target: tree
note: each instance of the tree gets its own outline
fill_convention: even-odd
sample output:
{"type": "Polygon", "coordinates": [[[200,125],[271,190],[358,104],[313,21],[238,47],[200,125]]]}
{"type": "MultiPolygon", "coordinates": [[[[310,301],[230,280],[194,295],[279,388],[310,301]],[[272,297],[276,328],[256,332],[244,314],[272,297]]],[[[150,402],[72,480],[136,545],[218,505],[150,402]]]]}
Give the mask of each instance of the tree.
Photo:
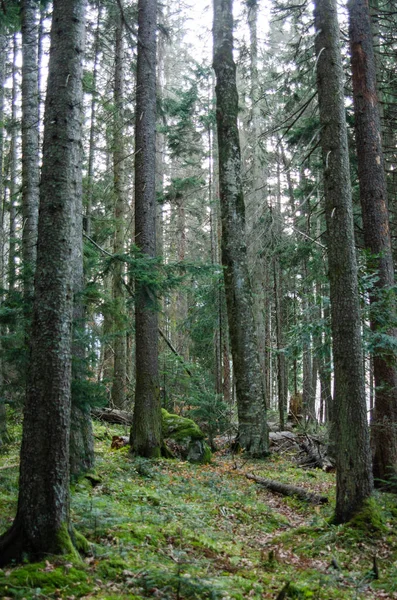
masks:
{"type": "MultiPolygon", "coordinates": [[[[4,191],[3,178],[4,135],[4,84],[6,76],[6,59],[7,37],[0,29],[0,199],[2,199],[4,191]]],[[[0,403],[0,445],[4,442],[7,436],[6,410],[3,393],[3,372],[4,366],[2,345],[0,342],[0,390],[1,394],[0,403]]],[[[1,203],[0,214],[0,298],[2,302],[4,297],[3,291],[4,287],[4,270],[3,253],[4,241],[3,237],[4,209],[3,203],[1,203]]],[[[0,327],[1,334],[4,327],[0,327]]]]}
{"type": "Polygon", "coordinates": [[[374,454],[374,475],[377,480],[389,480],[397,475],[397,370],[395,348],[397,332],[395,322],[396,311],[394,295],[394,269],[391,242],[387,196],[387,186],[385,174],[379,107],[376,85],[376,69],[372,37],[368,0],[350,0],[348,4],[349,16],[349,29],[353,90],[353,94],[359,183],[365,246],[370,253],[369,266],[377,275],[377,280],[373,289],[370,293],[371,308],[370,313],[371,329],[374,335],[373,360],[375,387],[375,408],[371,425],[374,454]]]}
{"type": "Polygon", "coordinates": [[[346,522],[359,510],[372,491],[371,462],[366,410],[358,287],[355,251],[347,135],[344,106],[343,79],[336,0],[317,0],[315,7],[315,21],[316,39],[315,43],[318,95],[321,129],[321,142],[323,159],[325,204],[331,303],[331,321],[333,341],[334,374],[333,437],[335,448],[337,475],[337,491],[335,517],[336,522],[346,522]]]}
{"type": "MultiPolygon", "coordinates": [[[[135,154],[135,243],[142,254],[150,259],[156,255],[156,140],[156,44],[157,0],[138,0],[138,53],[137,60],[135,154]]],[[[131,449],[139,455],[149,457],[159,457],[161,452],[161,408],[158,369],[158,318],[154,293],[144,281],[137,279],[136,285],[135,327],[136,343],[136,382],[134,416],[131,434],[131,449]]]]}
{"type": "Polygon", "coordinates": [[[74,238],[72,232],[76,195],[80,193],[82,97],[82,73],[81,62],[84,46],[84,2],[80,0],[54,0],[47,94],[45,112],[44,149],[41,184],[36,276],[31,339],[31,351],[24,416],[17,515],[12,526],[0,539],[0,563],[4,564],[14,558],[19,559],[26,554],[32,557],[73,551],[69,510],[69,443],[71,400],[71,334],[73,299],[72,254],[74,238]]]}
{"type": "Polygon", "coordinates": [[[25,300],[27,306],[30,302],[33,294],[34,272],[36,257],[37,228],[39,200],[39,107],[38,72],[38,39],[37,2],[33,0],[23,0],[21,7],[22,35],[22,52],[23,56],[22,75],[22,214],[23,218],[22,251],[23,277],[25,300]]]}
{"type": "Polygon", "coordinates": [[[224,267],[224,276],[230,336],[236,384],[238,416],[238,444],[253,456],[265,456],[268,450],[268,438],[265,402],[259,364],[252,303],[252,298],[247,265],[245,234],[245,213],[243,192],[241,178],[241,162],[239,138],[237,123],[238,107],[238,99],[236,83],[236,69],[233,57],[233,20],[231,0],[214,0],[214,19],[213,36],[214,42],[213,65],[216,75],[216,112],[219,160],[219,173],[222,231],[222,263],[224,267]]]}
{"type": "MultiPolygon", "coordinates": [[[[126,200],[125,171],[124,115],[123,103],[124,99],[124,45],[123,40],[124,30],[122,17],[119,10],[117,17],[115,36],[114,116],[113,147],[114,205],[115,228],[113,250],[115,255],[124,253],[126,200]]],[[[114,350],[114,365],[111,398],[113,405],[117,408],[124,408],[126,393],[126,386],[127,354],[125,326],[126,322],[123,280],[125,266],[123,262],[119,260],[114,263],[112,276],[114,321],[115,336],[113,344],[114,350]]]]}

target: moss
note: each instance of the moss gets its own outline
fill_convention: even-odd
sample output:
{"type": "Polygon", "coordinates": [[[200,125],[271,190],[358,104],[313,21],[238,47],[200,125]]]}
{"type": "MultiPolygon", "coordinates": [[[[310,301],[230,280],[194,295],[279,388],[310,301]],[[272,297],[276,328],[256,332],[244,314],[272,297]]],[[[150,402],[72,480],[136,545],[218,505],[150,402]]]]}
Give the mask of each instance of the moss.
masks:
{"type": "Polygon", "coordinates": [[[353,517],[349,523],[351,527],[358,529],[363,532],[376,533],[385,533],[387,529],[381,510],[374,498],[366,500],[361,510],[353,517]]]}
{"type": "Polygon", "coordinates": [[[0,597],[29,597],[29,591],[33,589],[40,589],[43,596],[55,593],[56,591],[62,589],[62,598],[73,595],[79,597],[87,594],[92,591],[92,586],[89,584],[87,572],[75,565],[71,566],[69,563],[55,566],[48,560],[44,562],[29,564],[14,569],[6,576],[0,575],[0,597]]]}
{"type": "Polygon", "coordinates": [[[283,589],[286,595],[282,597],[286,598],[304,600],[309,599],[314,597],[314,593],[308,586],[304,585],[297,585],[290,582],[285,585],[283,589]]]}
{"type": "Polygon", "coordinates": [[[212,457],[212,453],[210,447],[207,445],[209,444],[204,443],[204,454],[202,462],[203,464],[207,464],[211,463],[212,457]]]}
{"type": "Polygon", "coordinates": [[[96,576],[103,579],[108,579],[111,581],[115,581],[120,577],[124,570],[128,569],[128,564],[122,560],[117,558],[111,558],[113,559],[104,560],[100,561],[97,567],[96,572],[96,576]]]}
{"type": "Polygon", "coordinates": [[[192,440],[203,440],[205,436],[198,426],[193,420],[179,416],[179,415],[169,413],[164,409],[162,409],[162,434],[164,439],[171,438],[177,441],[182,441],[189,438],[192,440]]]}
{"type": "Polygon", "coordinates": [[[56,535],[56,553],[70,555],[72,559],[77,561],[81,561],[79,553],[74,545],[66,523],[63,523],[58,531],[56,535]]]}
{"type": "Polygon", "coordinates": [[[96,473],[92,472],[91,472],[84,474],[84,479],[89,481],[92,486],[93,487],[94,487],[102,482],[102,477],[96,473]]]}
{"type": "Polygon", "coordinates": [[[74,530],[73,535],[76,549],[81,553],[84,555],[88,555],[91,552],[92,548],[92,544],[88,541],[86,537],[79,532],[74,530]]]}

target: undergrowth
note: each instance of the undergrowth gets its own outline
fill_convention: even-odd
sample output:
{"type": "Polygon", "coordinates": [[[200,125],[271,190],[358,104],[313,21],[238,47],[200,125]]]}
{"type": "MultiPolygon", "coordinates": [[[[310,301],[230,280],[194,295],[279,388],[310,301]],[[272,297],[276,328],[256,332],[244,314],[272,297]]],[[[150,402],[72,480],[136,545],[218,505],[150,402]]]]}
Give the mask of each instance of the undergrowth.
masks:
{"type": "MultiPolygon", "coordinates": [[[[289,458],[275,456],[263,462],[216,455],[212,464],[203,466],[163,459],[154,461],[130,458],[127,449],[110,450],[111,435],[122,433],[121,428],[95,425],[97,459],[95,477],[81,478],[72,488],[72,521],[77,531],[85,536],[91,544],[91,554],[78,564],[68,557],[58,558],[49,556],[41,563],[11,566],[0,572],[0,598],[51,599],[99,598],[104,600],[158,598],[173,600],[195,599],[292,598],[304,599],[397,598],[397,509],[395,497],[389,494],[376,495],[368,514],[364,513],[349,526],[331,525],[334,475],[318,471],[305,471],[296,467],[289,458]],[[245,478],[248,470],[258,475],[292,483],[329,496],[330,505],[315,507],[294,499],[275,496],[245,478]]],[[[0,454],[0,525],[2,533],[11,524],[16,508],[19,438],[20,426],[17,422],[12,431],[10,446],[0,454]]]]}

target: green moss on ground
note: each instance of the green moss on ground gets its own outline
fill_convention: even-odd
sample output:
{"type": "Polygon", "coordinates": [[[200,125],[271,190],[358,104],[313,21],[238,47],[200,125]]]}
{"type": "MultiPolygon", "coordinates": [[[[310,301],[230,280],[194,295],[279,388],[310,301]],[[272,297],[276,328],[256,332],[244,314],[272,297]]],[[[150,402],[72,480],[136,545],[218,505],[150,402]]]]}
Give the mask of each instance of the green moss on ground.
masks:
{"type": "MultiPolygon", "coordinates": [[[[69,557],[48,559],[34,565],[13,566],[0,572],[0,597],[33,599],[80,598],[140,600],[154,597],[166,600],[229,599],[274,599],[289,581],[286,598],[326,600],[371,599],[381,595],[392,598],[397,592],[397,513],[394,495],[378,493],[350,525],[333,525],[329,522],[333,509],[334,474],[296,469],[287,458],[273,457],[264,462],[216,456],[216,464],[196,465],[178,461],[132,458],[126,450],[110,451],[111,435],[125,433],[122,427],[112,427],[97,442],[96,472],[100,478],[95,487],[75,484],[72,496],[71,515],[76,534],[76,546],[87,554],[83,562],[69,557]],[[244,471],[254,471],[257,475],[300,485],[331,498],[330,506],[316,507],[272,494],[244,477],[244,471]],[[373,578],[373,555],[378,556],[379,580],[373,578]]],[[[1,470],[0,505],[4,511],[0,515],[5,530],[13,518],[15,510],[17,469],[1,470]]],[[[10,459],[1,455],[0,466],[10,459]]]]}
{"type": "Polygon", "coordinates": [[[94,586],[88,574],[84,568],[80,568],[71,562],[65,562],[61,564],[53,562],[49,559],[39,563],[29,564],[1,571],[0,572],[0,598],[35,598],[58,597],[62,598],[73,597],[78,598],[90,593],[94,586]]]}

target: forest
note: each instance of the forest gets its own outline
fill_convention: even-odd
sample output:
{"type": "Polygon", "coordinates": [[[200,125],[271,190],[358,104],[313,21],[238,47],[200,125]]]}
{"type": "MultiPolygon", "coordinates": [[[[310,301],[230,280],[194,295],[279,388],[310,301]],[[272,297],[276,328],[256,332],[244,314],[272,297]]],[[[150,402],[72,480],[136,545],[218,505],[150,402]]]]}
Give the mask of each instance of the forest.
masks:
{"type": "Polygon", "coordinates": [[[110,0],[0,0],[0,599],[212,599],[397,599],[397,328],[394,266],[397,258],[397,10],[394,0],[110,0]]]}

